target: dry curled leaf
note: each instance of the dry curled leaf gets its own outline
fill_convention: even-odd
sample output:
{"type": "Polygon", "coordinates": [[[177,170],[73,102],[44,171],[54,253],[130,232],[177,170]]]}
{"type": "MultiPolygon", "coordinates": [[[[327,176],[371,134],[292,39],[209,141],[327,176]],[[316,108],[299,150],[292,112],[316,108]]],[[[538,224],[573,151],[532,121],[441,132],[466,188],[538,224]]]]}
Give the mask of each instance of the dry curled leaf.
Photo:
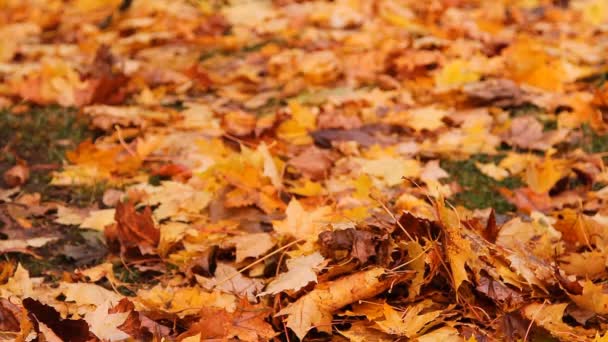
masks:
{"type": "Polygon", "coordinates": [[[104,233],[110,245],[118,246],[123,254],[136,247],[141,254],[154,254],[160,240],[160,233],[153,220],[150,207],[145,207],[143,212],[139,213],[132,202],[120,202],[116,208],[115,217],[116,224],[110,226],[106,226],[104,233]]]}
{"type": "Polygon", "coordinates": [[[300,339],[304,338],[310,329],[314,328],[327,332],[331,331],[331,324],[333,312],[351,303],[378,295],[393,286],[412,277],[413,273],[404,273],[394,276],[386,275],[386,269],[376,267],[346,276],[333,281],[317,285],[314,290],[300,298],[294,303],[280,311],[277,315],[287,315],[287,326],[294,331],[300,339]]]}

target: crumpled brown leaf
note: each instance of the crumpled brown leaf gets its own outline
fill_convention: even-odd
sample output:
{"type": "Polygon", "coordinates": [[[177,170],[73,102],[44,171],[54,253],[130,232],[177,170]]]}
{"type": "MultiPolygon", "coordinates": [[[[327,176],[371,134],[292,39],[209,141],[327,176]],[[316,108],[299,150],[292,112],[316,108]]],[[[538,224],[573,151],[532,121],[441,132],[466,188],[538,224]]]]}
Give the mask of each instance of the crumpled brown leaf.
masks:
{"type": "Polygon", "coordinates": [[[516,106],[522,105],[529,101],[526,93],[514,82],[508,79],[491,79],[482,81],[465,84],[462,88],[462,91],[472,99],[480,102],[483,104],[492,104],[499,107],[516,106]]]}
{"type": "Polygon", "coordinates": [[[170,329],[163,325],[157,323],[139,312],[135,311],[135,305],[127,298],[123,298],[113,307],[108,310],[108,314],[129,312],[129,314],[124,322],[120,326],[116,327],[136,339],[145,340],[150,340],[154,337],[165,337],[169,335],[170,329]]]}
{"type": "Polygon", "coordinates": [[[329,151],[320,149],[315,146],[310,146],[295,157],[290,160],[289,164],[296,168],[301,173],[305,176],[313,180],[324,179],[327,175],[327,171],[332,165],[333,159],[329,151]]]}
{"type": "Polygon", "coordinates": [[[43,330],[39,324],[42,323],[56,335],[65,341],[83,342],[89,340],[91,336],[87,322],[81,319],[62,319],[59,313],[53,307],[44,304],[30,297],[23,299],[22,303],[31,319],[34,325],[34,329],[39,333],[43,330]]]}
{"type": "Polygon", "coordinates": [[[136,248],[142,254],[156,254],[155,250],[160,240],[160,231],[155,225],[152,216],[152,212],[149,207],[145,207],[143,212],[139,213],[132,202],[120,202],[116,208],[115,219],[116,223],[106,227],[104,233],[109,245],[121,250],[122,255],[136,248]]]}
{"type": "Polygon", "coordinates": [[[199,321],[190,326],[189,330],[178,336],[177,340],[180,341],[191,336],[200,336],[200,340],[215,339],[225,340],[232,339],[236,337],[242,341],[249,341],[253,342],[270,340],[275,334],[270,324],[265,321],[265,318],[269,316],[271,311],[261,306],[251,305],[246,300],[242,300],[239,304],[237,309],[233,312],[229,312],[223,309],[209,307],[205,307],[201,310],[199,321]]]}
{"type": "Polygon", "coordinates": [[[543,125],[533,116],[521,116],[513,119],[511,123],[510,131],[506,136],[506,141],[519,148],[539,150],[543,151],[547,150],[557,143],[564,140],[568,131],[562,130],[556,130],[545,132],[543,132],[543,125]]]}
{"type": "Polygon", "coordinates": [[[379,264],[385,262],[388,255],[389,247],[389,243],[388,236],[385,236],[367,231],[350,228],[343,230],[326,231],[319,234],[319,243],[321,246],[321,251],[324,256],[336,259],[339,251],[348,251],[352,257],[358,260],[362,263],[366,263],[371,257],[376,257],[379,264]]]}
{"type": "Polygon", "coordinates": [[[15,187],[20,186],[26,183],[29,178],[30,173],[29,169],[26,165],[18,164],[4,172],[3,177],[5,183],[10,187],[15,187]]]}

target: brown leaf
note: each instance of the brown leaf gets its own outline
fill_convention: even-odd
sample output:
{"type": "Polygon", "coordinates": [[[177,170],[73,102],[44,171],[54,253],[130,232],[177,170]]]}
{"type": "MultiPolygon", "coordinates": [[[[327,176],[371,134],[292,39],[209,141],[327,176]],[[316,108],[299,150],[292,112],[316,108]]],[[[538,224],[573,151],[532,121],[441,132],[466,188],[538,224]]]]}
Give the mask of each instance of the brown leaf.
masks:
{"type": "Polygon", "coordinates": [[[525,299],[522,295],[521,292],[511,288],[500,282],[485,276],[481,276],[476,287],[476,290],[482,293],[492,300],[505,311],[509,312],[520,307],[525,303],[525,299]]]}
{"type": "Polygon", "coordinates": [[[0,331],[9,331],[16,332],[20,331],[20,322],[21,310],[16,305],[12,304],[9,300],[2,298],[0,301],[0,331]]]}
{"type": "Polygon", "coordinates": [[[118,304],[108,310],[108,314],[129,312],[129,315],[124,322],[124,323],[117,327],[134,338],[140,340],[151,340],[156,336],[168,336],[170,332],[170,329],[153,321],[142,314],[135,311],[135,305],[127,298],[122,298],[118,304]]]}
{"type": "Polygon", "coordinates": [[[252,134],[256,127],[256,116],[242,111],[232,111],[224,115],[223,123],[225,128],[227,132],[236,136],[246,136],[252,134]]]}
{"type": "Polygon", "coordinates": [[[18,164],[5,171],[3,175],[3,179],[6,184],[10,187],[15,187],[20,186],[26,183],[29,178],[30,173],[29,168],[25,165],[18,164]]]}
{"type": "Polygon", "coordinates": [[[498,190],[507,200],[518,208],[521,212],[529,213],[536,211],[545,212],[551,209],[552,205],[552,198],[546,193],[542,194],[538,194],[529,188],[527,187],[513,190],[510,190],[506,188],[498,188],[498,190]]]}
{"type": "Polygon", "coordinates": [[[170,163],[154,168],[150,174],[165,177],[169,177],[175,180],[185,182],[192,177],[192,171],[187,167],[180,164],[170,163]]]}
{"type": "Polygon", "coordinates": [[[200,312],[199,321],[190,326],[188,330],[177,337],[178,342],[190,336],[200,336],[201,341],[207,339],[216,339],[227,340],[237,337],[242,341],[264,341],[269,340],[274,337],[275,333],[270,324],[265,321],[265,318],[269,316],[272,311],[260,305],[251,305],[246,300],[242,300],[239,304],[238,309],[231,313],[223,309],[208,307],[204,307],[200,312]]]}
{"type": "Polygon", "coordinates": [[[301,173],[305,176],[313,180],[317,180],[325,178],[327,176],[327,172],[334,162],[329,151],[320,149],[315,146],[311,146],[290,160],[289,164],[293,166],[301,173]]]}
{"type": "Polygon", "coordinates": [[[372,126],[365,126],[359,129],[343,130],[334,129],[318,130],[310,133],[317,145],[321,147],[331,147],[331,143],[335,141],[337,142],[344,141],[354,141],[362,146],[367,147],[376,144],[389,143],[387,142],[393,141],[389,138],[381,138],[374,136],[373,132],[379,129],[378,127],[372,126]]]}
{"type": "Polygon", "coordinates": [[[361,119],[355,115],[349,115],[328,111],[319,115],[317,121],[318,119],[317,127],[320,129],[343,129],[347,130],[360,128],[362,125],[361,119]]]}
{"type": "MultiPolygon", "coordinates": [[[[362,263],[366,263],[371,257],[376,257],[380,255],[388,255],[389,242],[388,237],[366,231],[349,228],[344,230],[326,231],[319,234],[319,242],[322,254],[326,257],[337,259],[337,252],[344,250],[349,252],[352,257],[358,260],[362,263]]],[[[383,260],[377,260],[380,264],[383,260]]]]}
{"type": "Polygon", "coordinates": [[[30,317],[33,322],[35,330],[39,333],[42,332],[38,323],[42,323],[47,327],[51,329],[53,333],[65,341],[83,342],[90,339],[89,327],[86,321],[81,319],[74,320],[70,319],[62,319],[59,313],[51,306],[43,304],[36,300],[28,297],[28,298],[23,299],[22,304],[27,310],[30,317]]]}
{"type": "Polygon", "coordinates": [[[515,82],[507,79],[492,79],[465,84],[462,89],[464,93],[470,97],[470,98],[483,104],[492,104],[499,107],[518,106],[528,102],[526,94],[515,82]]]}
{"type": "Polygon", "coordinates": [[[155,226],[152,216],[152,212],[149,207],[145,207],[142,213],[137,212],[132,202],[122,202],[117,205],[116,209],[115,218],[116,224],[106,227],[104,233],[108,241],[109,245],[120,246],[121,253],[124,254],[132,249],[137,248],[141,254],[155,254],[155,250],[160,239],[160,232],[155,226]]]}

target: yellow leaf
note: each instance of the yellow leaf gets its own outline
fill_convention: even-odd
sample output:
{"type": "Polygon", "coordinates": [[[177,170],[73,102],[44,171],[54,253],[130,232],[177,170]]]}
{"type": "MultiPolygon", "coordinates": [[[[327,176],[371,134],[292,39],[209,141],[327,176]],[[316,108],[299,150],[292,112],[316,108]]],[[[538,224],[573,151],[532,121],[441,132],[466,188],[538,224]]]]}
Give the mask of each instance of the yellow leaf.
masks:
{"type": "Polygon", "coordinates": [[[184,236],[186,232],[189,227],[186,223],[170,221],[169,222],[163,223],[159,225],[160,235],[160,240],[157,248],[159,255],[164,256],[167,254],[172,246],[180,241],[184,236]]]}
{"type": "Polygon", "coordinates": [[[373,187],[372,179],[366,174],[361,174],[354,182],[355,190],[354,197],[358,199],[368,199],[370,194],[373,187]]]}
{"type": "Polygon", "coordinates": [[[439,310],[431,311],[421,314],[423,310],[430,308],[434,303],[430,300],[426,300],[408,307],[406,309],[403,313],[397,311],[387,304],[384,304],[384,321],[376,321],[376,323],[380,328],[384,332],[395,335],[404,336],[411,338],[418,335],[428,328],[441,323],[441,320],[437,319],[441,314],[443,310],[439,310]]]}
{"type": "Polygon", "coordinates": [[[436,87],[443,90],[447,90],[457,88],[467,83],[478,81],[480,79],[481,75],[474,71],[472,69],[468,62],[462,59],[456,59],[445,65],[435,76],[435,81],[436,87]]]}
{"type": "Polygon", "coordinates": [[[447,111],[440,109],[436,107],[431,106],[421,108],[413,109],[408,112],[407,120],[405,124],[410,127],[417,131],[420,131],[424,129],[431,131],[435,130],[445,125],[442,119],[448,114],[447,111]]]}
{"type": "Polygon", "coordinates": [[[573,7],[582,11],[584,21],[589,24],[596,26],[601,24],[608,20],[608,3],[603,0],[587,0],[589,1],[576,2],[573,7]]]}
{"type": "Polygon", "coordinates": [[[524,307],[521,311],[524,317],[532,321],[537,325],[545,329],[554,336],[561,339],[571,341],[589,341],[595,336],[597,336],[597,329],[585,329],[580,326],[572,326],[563,321],[564,312],[569,303],[550,304],[548,303],[532,303],[524,307]],[[574,339],[571,337],[577,337],[574,339]]]}
{"type": "Polygon", "coordinates": [[[115,292],[106,289],[96,284],[82,283],[67,283],[63,282],[59,285],[61,290],[65,296],[65,301],[69,302],[72,301],[79,305],[88,305],[99,306],[108,301],[115,305],[123,297],[115,292]]]}
{"type": "Polygon", "coordinates": [[[138,290],[136,300],[147,309],[174,314],[181,318],[198,313],[202,308],[207,306],[225,309],[227,312],[233,312],[236,308],[236,297],[230,294],[222,293],[218,291],[207,292],[200,287],[174,287],[157,285],[148,290],[138,290]]]}
{"type": "Polygon", "coordinates": [[[273,227],[276,232],[283,235],[290,235],[298,239],[316,240],[318,235],[324,226],[329,223],[329,216],[331,213],[331,208],[326,206],[317,208],[313,211],[309,212],[305,210],[297,199],[292,198],[285,211],[286,217],[283,221],[273,221],[273,227]]]}
{"type": "Polygon", "coordinates": [[[325,260],[318,251],[314,253],[306,256],[297,257],[293,259],[289,259],[286,263],[288,271],[280,274],[268,285],[265,291],[259,294],[259,296],[274,294],[288,290],[296,291],[307,285],[308,283],[317,281],[315,270],[317,270],[323,265],[325,260]]]}
{"type": "Polygon", "coordinates": [[[500,167],[493,163],[482,163],[476,162],[475,165],[478,170],[485,175],[498,181],[502,180],[509,176],[509,172],[505,169],[500,167]]]}
{"type": "Polygon", "coordinates": [[[100,305],[93,312],[87,313],[84,319],[89,324],[91,332],[95,334],[95,336],[104,341],[118,341],[127,339],[131,336],[117,328],[122,325],[130,314],[130,312],[113,313],[111,314],[108,313],[111,303],[107,301],[100,305]]]}
{"type": "Polygon", "coordinates": [[[250,257],[257,257],[269,251],[276,244],[269,233],[249,233],[231,238],[226,242],[229,244],[234,244],[236,249],[236,257],[235,262],[239,263],[250,257]]]}
{"type": "Polygon", "coordinates": [[[608,314],[608,295],[605,291],[604,287],[599,284],[595,284],[589,280],[585,280],[583,283],[583,289],[581,295],[575,295],[569,294],[569,297],[580,307],[594,312],[600,315],[608,314]]]}
{"type": "Polygon", "coordinates": [[[567,160],[555,159],[548,155],[543,159],[530,162],[527,166],[525,176],[525,180],[529,187],[535,192],[539,194],[547,193],[558,181],[570,172],[569,162],[567,160]]]}
{"type": "Polygon", "coordinates": [[[371,160],[358,158],[354,158],[361,166],[361,171],[365,174],[381,178],[387,186],[394,186],[403,183],[403,177],[410,178],[417,178],[421,173],[422,169],[419,161],[412,159],[408,159],[384,157],[383,158],[371,160]]]}
{"type": "Polygon", "coordinates": [[[80,224],[80,228],[85,228],[92,229],[100,231],[104,231],[105,226],[112,224],[116,221],[114,219],[115,213],[115,209],[105,209],[101,210],[95,210],[90,212],[86,219],[80,224]]]}
{"type": "Polygon", "coordinates": [[[323,187],[320,183],[312,181],[305,179],[302,185],[297,185],[289,189],[289,192],[302,196],[308,197],[315,196],[323,195],[325,192],[323,187]]]}
{"type": "Polygon", "coordinates": [[[86,216],[83,212],[77,209],[67,207],[59,205],[57,208],[57,217],[54,222],[64,225],[79,225],[85,220],[86,216]]]}
{"type": "Polygon", "coordinates": [[[416,340],[418,342],[433,342],[437,341],[446,342],[463,342],[464,340],[460,335],[460,334],[456,328],[448,326],[444,326],[429,333],[418,337],[416,340]]]}

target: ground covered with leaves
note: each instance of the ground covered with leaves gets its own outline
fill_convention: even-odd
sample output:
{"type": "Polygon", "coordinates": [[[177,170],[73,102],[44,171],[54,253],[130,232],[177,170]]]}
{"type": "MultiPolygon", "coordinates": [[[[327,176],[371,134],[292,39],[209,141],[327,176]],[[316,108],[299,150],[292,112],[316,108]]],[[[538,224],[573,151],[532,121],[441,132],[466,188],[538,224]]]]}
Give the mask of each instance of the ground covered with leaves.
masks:
{"type": "Polygon", "coordinates": [[[0,339],[22,341],[189,341],[608,341],[608,318],[608,158],[608,3],[603,0],[338,0],[334,1],[4,0],[0,6],[0,339]]]}

